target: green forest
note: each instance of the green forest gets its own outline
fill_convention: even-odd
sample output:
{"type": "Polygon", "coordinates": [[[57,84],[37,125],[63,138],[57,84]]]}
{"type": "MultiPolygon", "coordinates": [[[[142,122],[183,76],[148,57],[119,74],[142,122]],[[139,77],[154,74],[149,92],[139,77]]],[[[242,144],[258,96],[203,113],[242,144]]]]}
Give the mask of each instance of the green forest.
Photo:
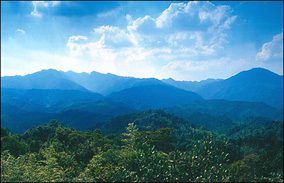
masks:
{"type": "Polygon", "coordinates": [[[260,118],[249,118],[235,123],[230,128],[212,131],[198,125],[191,123],[186,120],[160,110],[149,110],[134,113],[130,115],[120,116],[96,125],[88,130],[82,131],[64,125],[56,120],[52,120],[48,123],[36,127],[32,127],[23,134],[12,134],[9,129],[1,128],[1,182],[50,182],[100,182],[104,181],[129,182],[214,182],[253,182],[257,181],[270,182],[283,182],[283,121],[264,120],[260,118]]]}

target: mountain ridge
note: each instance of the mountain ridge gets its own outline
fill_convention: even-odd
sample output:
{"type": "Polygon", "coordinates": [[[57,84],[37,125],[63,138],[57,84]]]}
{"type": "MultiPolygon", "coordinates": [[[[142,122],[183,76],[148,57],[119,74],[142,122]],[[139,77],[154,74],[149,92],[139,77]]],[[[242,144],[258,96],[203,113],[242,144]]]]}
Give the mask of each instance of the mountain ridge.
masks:
{"type": "Polygon", "coordinates": [[[255,68],[250,70],[241,72],[227,79],[219,81],[215,83],[209,83],[199,88],[194,91],[207,99],[222,99],[234,101],[262,102],[278,108],[283,109],[283,76],[281,76],[268,70],[260,68],[255,68]]]}
{"type": "Polygon", "coordinates": [[[271,106],[283,109],[283,75],[279,75],[263,68],[254,68],[239,73],[226,79],[210,79],[199,81],[176,81],[172,78],[159,80],[155,78],[139,78],[124,76],[119,76],[110,73],[104,74],[94,71],[89,74],[85,72],[79,73],[71,71],[64,72],[53,69],[44,70],[23,76],[7,76],[1,77],[1,88],[30,89],[48,89],[71,90],[75,90],[95,92],[105,96],[128,89],[139,87],[152,85],[167,86],[173,86],[180,89],[197,93],[205,99],[222,99],[234,101],[263,102],[271,106]]]}
{"type": "Polygon", "coordinates": [[[143,86],[140,86],[127,89],[108,95],[107,98],[109,98],[113,100],[125,103],[132,106],[137,109],[143,110],[153,108],[155,109],[163,107],[167,107],[180,104],[186,103],[195,100],[204,100],[201,96],[196,93],[177,88],[173,86],[167,85],[147,85],[143,86]]]}

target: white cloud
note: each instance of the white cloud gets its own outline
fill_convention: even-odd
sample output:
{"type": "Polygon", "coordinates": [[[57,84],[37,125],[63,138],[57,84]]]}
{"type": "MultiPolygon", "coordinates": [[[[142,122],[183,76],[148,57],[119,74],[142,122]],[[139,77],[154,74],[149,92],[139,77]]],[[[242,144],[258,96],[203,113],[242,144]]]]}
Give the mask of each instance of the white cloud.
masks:
{"type": "Polygon", "coordinates": [[[69,46],[70,53],[75,56],[79,55],[80,54],[81,54],[82,49],[83,49],[87,46],[83,43],[89,39],[85,36],[84,36],[78,35],[80,36],[72,36],[68,39],[67,46],[68,48],[69,46]]]}
{"type": "Polygon", "coordinates": [[[37,8],[40,7],[45,7],[45,8],[49,7],[53,7],[59,4],[61,2],[57,1],[32,1],[33,8],[34,8],[32,12],[31,11],[31,15],[37,17],[41,17],[42,15],[42,13],[39,13],[37,8]]]}
{"type": "MultiPolygon", "coordinates": [[[[128,15],[129,25],[127,28],[129,35],[136,41],[138,45],[145,47],[170,47],[173,49],[194,48],[200,55],[209,49],[202,49],[207,47],[216,48],[223,48],[222,44],[227,43],[226,36],[226,30],[230,29],[232,23],[236,20],[237,16],[231,16],[231,11],[229,6],[216,6],[209,2],[199,2],[191,1],[186,4],[182,3],[172,3],[157,19],[147,16],[133,20],[130,15],[128,15]]],[[[219,50],[215,50],[210,53],[214,54],[219,50]]]]}
{"type": "Polygon", "coordinates": [[[128,34],[123,30],[118,27],[110,26],[101,26],[94,29],[94,33],[99,35],[99,40],[91,42],[87,42],[88,37],[79,35],[80,36],[71,36],[67,42],[67,46],[70,50],[71,54],[76,56],[82,54],[83,52],[95,57],[96,57],[107,51],[109,55],[110,52],[116,52],[112,49],[119,47],[120,48],[129,48],[135,45],[135,42],[133,42],[129,34],[128,34]]]}
{"type": "Polygon", "coordinates": [[[265,43],[262,47],[261,52],[257,53],[256,58],[256,60],[267,61],[265,60],[274,59],[278,59],[282,61],[283,59],[283,30],[282,33],[279,34],[273,37],[272,41],[265,43]]]}
{"type": "Polygon", "coordinates": [[[17,29],[16,31],[20,33],[25,34],[25,31],[21,29],[17,29]]]}
{"type": "Polygon", "coordinates": [[[229,18],[223,23],[223,26],[222,24],[220,28],[223,29],[228,29],[232,28],[230,27],[232,23],[236,20],[237,16],[233,16],[229,18]]]}
{"type": "Polygon", "coordinates": [[[169,69],[175,70],[176,69],[187,71],[205,70],[212,65],[218,66],[217,60],[227,56],[224,52],[224,45],[229,42],[226,40],[227,32],[237,17],[231,15],[231,11],[229,6],[216,6],[209,2],[195,2],[192,1],[187,3],[173,3],[155,19],[149,15],[134,19],[129,14],[125,17],[128,21],[128,26],[124,27],[119,27],[107,25],[94,28],[91,36],[71,36],[67,43],[67,47],[69,48],[71,55],[89,59],[96,71],[103,72],[111,72],[115,74],[128,75],[139,77],[162,77],[169,73],[169,69]],[[209,58],[215,62],[203,61],[209,58]]]}
{"type": "Polygon", "coordinates": [[[68,42],[71,41],[77,41],[81,39],[83,40],[87,40],[88,38],[86,36],[82,36],[81,35],[77,36],[71,36],[68,41],[68,42]]]}
{"type": "Polygon", "coordinates": [[[119,28],[120,27],[110,26],[101,26],[99,27],[94,29],[94,32],[100,35],[101,36],[100,40],[103,44],[105,48],[117,48],[130,47],[134,45],[135,43],[136,42],[132,40],[129,34],[125,32],[126,31],[119,28]]]}

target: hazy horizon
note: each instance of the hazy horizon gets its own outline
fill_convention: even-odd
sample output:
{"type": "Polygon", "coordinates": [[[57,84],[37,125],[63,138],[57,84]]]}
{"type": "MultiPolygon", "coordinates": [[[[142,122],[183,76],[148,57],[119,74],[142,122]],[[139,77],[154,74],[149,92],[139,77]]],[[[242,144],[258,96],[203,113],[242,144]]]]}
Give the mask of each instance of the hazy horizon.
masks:
{"type": "MultiPolygon", "coordinates": [[[[37,72],[43,71],[46,70],[55,70],[59,72],[72,72],[80,74],[80,73],[84,73],[91,74],[92,72],[96,72],[99,73],[101,72],[94,71],[88,72],[78,72],[70,70],[66,71],[59,70],[51,68],[47,69],[43,69],[38,71],[35,71],[35,72],[22,75],[10,75],[13,76],[23,76],[33,74],[37,72]]],[[[248,70],[259,68],[264,69],[266,68],[257,67],[255,68],[253,68],[246,70],[241,71],[226,78],[209,78],[211,77],[201,80],[178,80],[174,79],[175,81],[187,81],[198,82],[211,79],[219,79],[224,80],[229,78],[241,72],[246,71],[250,71],[248,70]]],[[[139,77],[129,76],[119,75],[113,74],[116,75],[116,76],[125,77],[131,77],[143,79],[144,78],[153,78],[157,79],[159,78],[151,77],[139,77]]],[[[170,78],[164,78],[158,80],[168,79],[172,79],[174,78],[168,77],[170,78]]],[[[112,74],[114,73],[101,73],[102,74],[112,74]]],[[[284,75],[280,75],[279,74],[277,75],[282,76],[284,75]]],[[[0,77],[4,77],[6,76],[2,76],[0,77]]],[[[277,74],[276,72],[275,74],[277,74]]]]}
{"type": "Polygon", "coordinates": [[[207,2],[201,1],[163,2],[139,2],[125,1],[105,2],[55,1],[17,2],[1,1],[1,76],[25,75],[51,68],[65,72],[70,70],[79,73],[84,72],[89,73],[93,71],[131,77],[165,79],[172,78],[179,81],[199,81],[209,79],[226,79],[242,71],[260,67],[283,76],[283,2],[268,2],[262,1],[246,2],[232,1],[234,2],[218,1],[207,2]]]}

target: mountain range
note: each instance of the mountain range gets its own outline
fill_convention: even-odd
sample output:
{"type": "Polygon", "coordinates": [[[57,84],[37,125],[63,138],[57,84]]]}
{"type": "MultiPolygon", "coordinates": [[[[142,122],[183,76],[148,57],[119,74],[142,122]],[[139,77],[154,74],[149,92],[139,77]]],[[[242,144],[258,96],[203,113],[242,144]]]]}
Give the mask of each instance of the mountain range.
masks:
{"type": "Polygon", "coordinates": [[[202,96],[205,99],[224,99],[232,101],[263,102],[276,108],[283,109],[283,75],[281,76],[268,70],[261,68],[254,68],[247,71],[243,71],[227,79],[209,79],[198,82],[186,81],[176,81],[172,79],[162,80],[164,82],[183,89],[195,92],[202,96]]]}
{"type": "Polygon", "coordinates": [[[48,89],[71,90],[76,90],[94,92],[104,95],[107,95],[111,93],[116,92],[129,88],[138,86],[151,85],[164,85],[163,81],[153,78],[143,79],[131,77],[124,77],[115,75],[110,73],[106,74],[99,73],[94,71],[89,74],[84,72],[82,73],[78,73],[71,71],[66,72],[60,71],[53,69],[47,69],[49,70],[44,70],[23,76],[7,76],[1,77],[1,88],[26,89],[48,89]]]}
{"type": "Polygon", "coordinates": [[[214,83],[210,83],[200,87],[194,91],[202,96],[207,99],[224,99],[234,101],[263,102],[275,107],[279,108],[283,108],[283,77],[276,74],[267,70],[259,68],[255,68],[248,71],[244,71],[240,73],[225,80],[222,80],[214,83]]]}
{"type": "Polygon", "coordinates": [[[138,111],[153,109],[162,109],[169,113],[173,113],[178,116],[190,121],[203,125],[210,129],[214,129],[218,127],[225,127],[237,120],[241,120],[248,117],[263,117],[275,120],[279,120],[283,119],[283,77],[268,70],[261,68],[255,68],[250,70],[241,72],[227,79],[209,79],[198,82],[196,81],[176,81],[172,78],[160,80],[153,78],[139,78],[118,76],[113,74],[104,74],[96,72],[86,73],[78,73],[71,71],[65,72],[52,69],[44,70],[23,76],[7,76],[1,77],[1,125],[8,127],[18,125],[18,127],[13,129],[22,134],[29,127],[43,123],[54,118],[60,120],[73,127],[82,129],[86,129],[96,123],[121,115],[129,114],[138,111]],[[204,123],[204,121],[210,121],[211,123],[204,123]]]}
{"type": "Polygon", "coordinates": [[[141,87],[146,86],[149,90],[149,85],[154,86],[166,86],[170,85],[183,90],[194,92],[206,99],[223,99],[235,101],[263,102],[277,108],[283,108],[283,76],[281,76],[268,70],[261,68],[255,68],[250,70],[241,72],[227,79],[209,79],[198,82],[194,81],[176,81],[172,79],[166,79],[160,80],[153,78],[144,78],[124,77],[111,74],[104,74],[96,72],[86,73],[76,73],[72,71],[65,72],[61,71],[57,71],[53,69],[45,70],[23,76],[7,76],[1,77],[1,88],[24,89],[47,89],[70,90],[75,90],[93,92],[106,96],[118,92],[136,87],[141,87]]]}

